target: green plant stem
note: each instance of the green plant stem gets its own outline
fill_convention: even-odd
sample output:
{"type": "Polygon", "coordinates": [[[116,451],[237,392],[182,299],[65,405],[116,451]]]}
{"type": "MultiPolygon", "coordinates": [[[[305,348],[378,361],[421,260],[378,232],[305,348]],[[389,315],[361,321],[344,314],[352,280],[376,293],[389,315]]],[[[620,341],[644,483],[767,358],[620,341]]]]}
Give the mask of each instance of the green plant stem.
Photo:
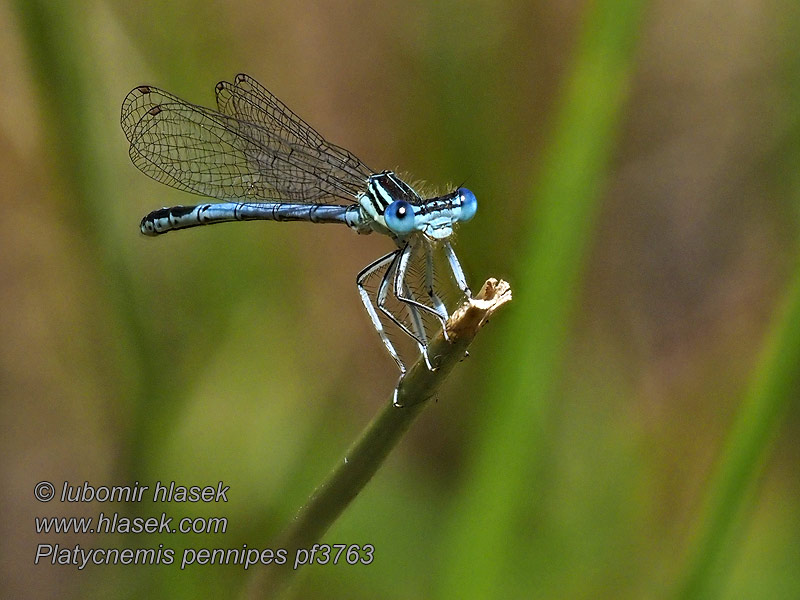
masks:
{"type": "Polygon", "coordinates": [[[727,548],[735,545],[732,539],[746,504],[752,500],[752,491],[765,463],[770,444],[776,435],[790,402],[797,399],[797,390],[800,380],[800,269],[798,269],[784,306],[777,314],[765,343],[746,396],[731,430],[716,473],[713,477],[684,571],[678,597],[687,599],[719,597],[718,587],[721,582],[723,557],[727,548]]]}
{"type": "Polygon", "coordinates": [[[488,280],[479,294],[456,311],[448,322],[449,342],[441,334],[429,345],[429,355],[438,368],[431,372],[420,359],[402,379],[397,391],[396,404],[388,403],[361,434],[280,537],[274,547],[287,549],[289,558],[288,563],[283,565],[270,565],[252,578],[246,594],[247,598],[277,597],[296,571],[292,567],[294,555],[298,548],[312,548],[370,480],[442,382],[462,358],[478,330],[498,307],[511,299],[510,287],[503,282],[488,280]]]}

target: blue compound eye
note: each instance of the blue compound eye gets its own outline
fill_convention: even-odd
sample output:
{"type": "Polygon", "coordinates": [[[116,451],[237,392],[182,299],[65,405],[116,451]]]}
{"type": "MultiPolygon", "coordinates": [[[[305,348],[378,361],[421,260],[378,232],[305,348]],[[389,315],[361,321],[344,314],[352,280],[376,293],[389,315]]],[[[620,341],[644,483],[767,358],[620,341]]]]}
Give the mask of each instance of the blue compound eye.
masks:
{"type": "Polygon", "coordinates": [[[411,204],[403,200],[396,200],[387,207],[384,213],[384,217],[387,227],[395,233],[399,235],[405,235],[412,232],[415,227],[414,210],[411,204]]]}
{"type": "Polygon", "coordinates": [[[473,192],[466,188],[461,187],[456,190],[461,199],[461,212],[459,220],[462,221],[467,221],[473,218],[477,210],[477,200],[473,192]]]}

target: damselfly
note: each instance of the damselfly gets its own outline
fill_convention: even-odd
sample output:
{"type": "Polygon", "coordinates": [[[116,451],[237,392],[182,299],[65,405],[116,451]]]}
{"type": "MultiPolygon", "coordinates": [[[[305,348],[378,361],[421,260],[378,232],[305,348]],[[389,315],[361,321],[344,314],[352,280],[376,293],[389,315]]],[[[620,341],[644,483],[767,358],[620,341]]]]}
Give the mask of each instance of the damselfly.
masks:
{"type": "Polygon", "coordinates": [[[425,199],[392,171],[374,172],[347,150],[330,143],[251,77],[240,73],[232,83],[223,81],[216,85],[217,110],[194,105],[149,85],[134,88],[122,104],[121,125],[130,144],[130,156],[135,166],[150,177],[175,188],[222,201],[218,203],[163,208],[152,212],[141,220],[141,232],[148,236],[201,225],[244,220],[304,221],[316,223],[343,223],[362,235],[375,231],[390,236],[397,248],[364,268],[357,276],[357,289],[373,324],[402,373],[407,369],[383,325],[392,323],[415,341],[430,370],[434,368],[427,351],[430,340],[440,326],[444,329],[449,313],[439,289],[436,264],[445,264],[461,296],[471,297],[465,276],[449,240],[456,222],[471,220],[477,209],[476,197],[463,186],[445,195],[425,199]]]}

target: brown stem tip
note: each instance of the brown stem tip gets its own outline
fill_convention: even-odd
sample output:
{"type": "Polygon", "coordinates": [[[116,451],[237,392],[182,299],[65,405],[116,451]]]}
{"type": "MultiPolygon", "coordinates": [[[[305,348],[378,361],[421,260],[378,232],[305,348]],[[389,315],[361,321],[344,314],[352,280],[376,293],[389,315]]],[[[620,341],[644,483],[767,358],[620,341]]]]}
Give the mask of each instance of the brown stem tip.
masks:
{"type": "Polygon", "coordinates": [[[512,299],[511,287],[506,281],[490,278],[484,284],[480,291],[456,310],[447,323],[447,334],[453,341],[462,338],[470,338],[474,337],[478,329],[483,326],[498,308],[512,299]]]}

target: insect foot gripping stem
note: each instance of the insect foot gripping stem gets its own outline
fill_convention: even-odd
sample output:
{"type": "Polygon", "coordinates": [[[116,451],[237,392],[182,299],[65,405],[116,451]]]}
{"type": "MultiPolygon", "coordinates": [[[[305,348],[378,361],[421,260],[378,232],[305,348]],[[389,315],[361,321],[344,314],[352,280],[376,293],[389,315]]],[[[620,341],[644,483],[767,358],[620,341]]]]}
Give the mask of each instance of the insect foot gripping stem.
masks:
{"type": "Polygon", "coordinates": [[[421,357],[399,380],[394,390],[392,402],[394,406],[407,408],[426,401],[432,397],[440,384],[456,364],[461,361],[468,347],[482,326],[486,324],[497,309],[512,299],[510,284],[502,280],[489,278],[478,293],[458,307],[448,321],[446,327],[449,337],[446,341],[442,333],[432,341],[428,348],[431,357],[436,363],[437,367],[436,371],[430,371],[421,357]]]}

